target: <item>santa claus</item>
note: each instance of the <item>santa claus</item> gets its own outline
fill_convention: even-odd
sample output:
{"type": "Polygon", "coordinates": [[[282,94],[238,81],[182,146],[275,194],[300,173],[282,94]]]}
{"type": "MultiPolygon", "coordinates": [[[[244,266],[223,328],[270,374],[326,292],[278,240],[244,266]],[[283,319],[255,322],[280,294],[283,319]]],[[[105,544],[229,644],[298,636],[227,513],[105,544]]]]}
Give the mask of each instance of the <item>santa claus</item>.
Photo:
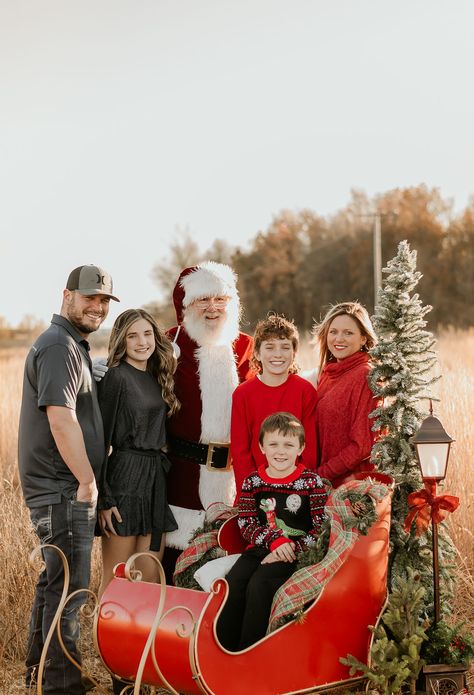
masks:
{"type": "MultiPolygon", "coordinates": [[[[252,349],[252,338],[239,331],[240,306],[235,274],[229,266],[213,262],[206,262],[181,271],[173,293],[178,325],[167,332],[172,339],[178,359],[174,390],[182,407],[168,422],[168,455],[172,462],[167,484],[169,502],[178,524],[178,530],[167,534],[166,543],[167,547],[181,550],[186,547],[194,530],[203,524],[205,511],[210,504],[219,501],[231,505],[235,496],[235,486],[229,449],[232,394],[237,385],[249,376],[249,361],[252,349]]],[[[168,562],[174,554],[168,551],[168,562]]]]}

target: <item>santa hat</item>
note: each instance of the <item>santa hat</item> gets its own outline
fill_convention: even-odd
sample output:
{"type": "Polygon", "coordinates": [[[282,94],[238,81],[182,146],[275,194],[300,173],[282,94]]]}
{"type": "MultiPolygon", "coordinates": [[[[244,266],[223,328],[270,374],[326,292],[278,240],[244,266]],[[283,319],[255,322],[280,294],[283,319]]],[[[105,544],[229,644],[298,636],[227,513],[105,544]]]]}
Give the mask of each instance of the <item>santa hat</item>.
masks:
{"type": "Polygon", "coordinates": [[[236,285],[237,277],[233,270],[227,265],[211,261],[207,261],[198,265],[184,269],[180,274],[173,293],[173,301],[175,306],[178,322],[181,323],[183,318],[183,310],[194,301],[203,297],[226,296],[238,301],[238,293],[236,285]]]}

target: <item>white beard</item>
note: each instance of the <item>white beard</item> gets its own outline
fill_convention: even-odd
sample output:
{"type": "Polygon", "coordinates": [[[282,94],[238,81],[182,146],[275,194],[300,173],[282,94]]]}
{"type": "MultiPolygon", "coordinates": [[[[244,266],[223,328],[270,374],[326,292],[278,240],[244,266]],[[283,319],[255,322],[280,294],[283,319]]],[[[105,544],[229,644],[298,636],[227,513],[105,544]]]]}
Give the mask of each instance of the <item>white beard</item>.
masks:
{"type": "Polygon", "coordinates": [[[220,315],[219,320],[215,322],[215,325],[209,325],[203,317],[195,313],[192,306],[185,309],[184,313],[183,324],[189,336],[200,346],[231,345],[238,336],[239,332],[239,306],[236,300],[230,300],[226,309],[226,313],[220,315]]]}

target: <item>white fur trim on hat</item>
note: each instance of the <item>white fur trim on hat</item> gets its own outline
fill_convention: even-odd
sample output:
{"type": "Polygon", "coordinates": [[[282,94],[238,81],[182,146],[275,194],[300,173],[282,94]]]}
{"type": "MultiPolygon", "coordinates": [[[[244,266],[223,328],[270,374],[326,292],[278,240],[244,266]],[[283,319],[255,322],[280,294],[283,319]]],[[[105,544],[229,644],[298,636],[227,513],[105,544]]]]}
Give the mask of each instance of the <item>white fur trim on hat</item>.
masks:
{"type": "Polygon", "coordinates": [[[183,277],[180,282],[185,294],[183,301],[183,306],[186,307],[195,300],[205,297],[220,296],[228,296],[232,298],[238,299],[238,293],[236,285],[237,278],[233,270],[227,265],[210,261],[197,265],[197,269],[183,277]]]}

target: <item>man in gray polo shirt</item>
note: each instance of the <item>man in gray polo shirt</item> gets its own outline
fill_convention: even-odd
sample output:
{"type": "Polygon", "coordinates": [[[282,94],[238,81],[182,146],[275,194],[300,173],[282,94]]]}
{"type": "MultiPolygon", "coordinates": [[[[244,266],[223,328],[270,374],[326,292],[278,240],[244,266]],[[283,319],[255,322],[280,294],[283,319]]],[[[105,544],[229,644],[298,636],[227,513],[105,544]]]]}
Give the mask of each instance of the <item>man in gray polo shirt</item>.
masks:
{"type": "MultiPolygon", "coordinates": [[[[96,483],[105,454],[103,429],[89,352],[88,335],[98,329],[107,316],[110,299],[119,301],[113,294],[112,278],[96,265],[76,267],[70,274],[64,291],[60,315],[53,314],[51,326],[37,339],[26,358],[19,432],[19,470],[23,492],[35,530],[41,543],[53,544],[64,552],[70,567],[70,592],[89,587],[90,563],[96,515],[97,487],[96,483]]],[[[59,602],[64,581],[62,564],[57,552],[48,548],[43,551],[45,567],[38,580],[31,618],[27,654],[27,686],[32,681],[39,662],[44,642],[59,602]]],[[[46,695],[83,695],[85,691],[80,672],[65,656],[55,634],[49,647],[44,674],[43,691],[46,695]]],[[[81,595],[67,604],[61,623],[62,634],[67,650],[80,663],[77,645],[79,634],[78,607],[85,599],[81,595]]]]}

